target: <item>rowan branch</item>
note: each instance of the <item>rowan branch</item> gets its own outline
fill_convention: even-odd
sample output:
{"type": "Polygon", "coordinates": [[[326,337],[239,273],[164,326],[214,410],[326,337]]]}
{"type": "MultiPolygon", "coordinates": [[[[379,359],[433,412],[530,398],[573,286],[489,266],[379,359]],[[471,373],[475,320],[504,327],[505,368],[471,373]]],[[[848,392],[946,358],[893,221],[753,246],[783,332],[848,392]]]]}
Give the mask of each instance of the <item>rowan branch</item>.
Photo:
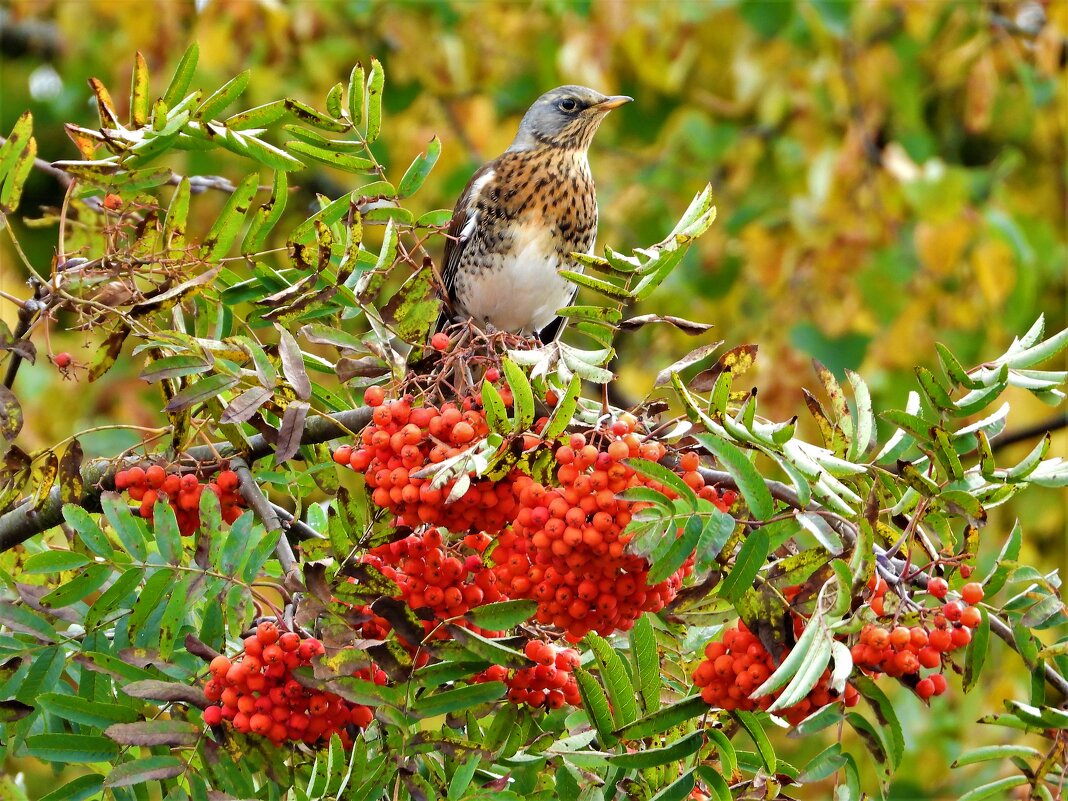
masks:
{"type": "MultiPolygon", "coordinates": [[[[29,499],[24,500],[20,505],[0,516],[0,553],[62,523],[63,500],[60,487],[55,487],[36,510],[31,507],[29,499]]],[[[84,489],[80,497],[67,500],[91,511],[98,511],[100,492],[114,489],[114,476],[119,471],[137,465],[145,460],[139,456],[132,456],[122,459],[95,459],[82,466],[81,473],[84,489]]],[[[315,444],[325,442],[361,429],[370,421],[372,411],[368,406],[337,413],[331,416],[321,415],[306,420],[301,439],[301,444],[315,444]]],[[[273,446],[260,434],[249,439],[247,448],[240,452],[228,443],[198,446],[188,450],[185,455],[196,461],[242,457],[250,464],[273,453],[273,446]]]]}

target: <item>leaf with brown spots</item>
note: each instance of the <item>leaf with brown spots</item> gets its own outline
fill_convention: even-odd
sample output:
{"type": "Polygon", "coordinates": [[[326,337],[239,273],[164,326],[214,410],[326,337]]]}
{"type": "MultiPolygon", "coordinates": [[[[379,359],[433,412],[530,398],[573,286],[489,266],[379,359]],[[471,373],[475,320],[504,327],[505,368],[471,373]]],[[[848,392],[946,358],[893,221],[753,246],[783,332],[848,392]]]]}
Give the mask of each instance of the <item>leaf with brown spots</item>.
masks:
{"type": "Polygon", "coordinates": [[[280,465],[287,461],[295,455],[299,449],[303,433],[304,422],[310,408],[309,404],[304,401],[293,401],[286,407],[278,434],[275,450],[275,464],[280,465]]]}
{"type": "Polygon", "coordinates": [[[684,356],[659,372],[654,383],[657,387],[665,385],[671,381],[671,375],[695,364],[708,357],[723,344],[723,339],[716,342],[704,345],[692,350],[684,356]]]}
{"type": "Polygon", "coordinates": [[[12,391],[4,385],[0,385],[0,434],[6,441],[13,441],[23,427],[23,415],[21,405],[12,391]]]}
{"type": "Polygon", "coordinates": [[[758,350],[758,346],[754,344],[745,344],[731,349],[723,354],[714,366],[698,374],[689,384],[689,388],[697,392],[709,391],[715,386],[716,380],[723,372],[728,371],[734,376],[738,376],[749,370],[755,362],[758,350]]]}
{"type": "Polygon", "coordinates": [[[109,332],[97,350],[90,364],[88,372],[88,380],[92,382],[98,379],[108,372],[115,363],[126,339],[132,330],[123,320],[117,320],[111,327],[109,332]]]}

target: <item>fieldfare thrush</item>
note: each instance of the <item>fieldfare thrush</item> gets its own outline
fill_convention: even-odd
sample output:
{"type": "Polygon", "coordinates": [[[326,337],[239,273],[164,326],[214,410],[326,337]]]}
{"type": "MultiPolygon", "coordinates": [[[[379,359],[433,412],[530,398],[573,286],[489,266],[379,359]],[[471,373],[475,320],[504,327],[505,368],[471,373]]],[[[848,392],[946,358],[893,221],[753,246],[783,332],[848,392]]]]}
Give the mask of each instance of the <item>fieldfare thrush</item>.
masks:
{"type": "Polygon", "coordinates": [[[447,298],[439,329],[448,321],[470,319],[480,326],[553,341],[563,327],[556,311],[570,304],[578,287],[557,274],[560,269],[582,270],[570,254],[591,252],[595,242],[598,217],[595,188],[587,158],[589,144],[606,113],[633,99],[625,96],[606,96],[586,87],[570,85],[553,89],[536,100],[523,118],[513,143],[501,156],[481,167],[473,176],[455,206],[444,251],[443,279],[447,298]]]}

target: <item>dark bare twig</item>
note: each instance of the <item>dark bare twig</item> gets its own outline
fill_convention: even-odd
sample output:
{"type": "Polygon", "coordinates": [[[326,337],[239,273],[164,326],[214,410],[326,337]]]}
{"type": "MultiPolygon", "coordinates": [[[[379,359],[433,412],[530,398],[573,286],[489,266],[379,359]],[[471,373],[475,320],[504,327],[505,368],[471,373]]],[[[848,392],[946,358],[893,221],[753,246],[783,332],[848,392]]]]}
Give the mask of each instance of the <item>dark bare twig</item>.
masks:
{"type": "MultiPolygon", "coordinates": [[[[39,282],[34,282],[34,289],[35,297],[25,300],[19,308],[16,328],[14,332],[14,344],[26,336],[38,314],[46,308],[45,304],[40,301],[40,290],[41,286],[39,282]]],[[[3,383],[6,388],[11,390],[24,357],[18,350],[12,350],[11,359],[3,383]]]]}
{"type": "Polygon", "coordinates": [[[231,467],[239,477],[239,492],[260,519],[269,534],[277,531],[281,532],[275,548],[275,553],[282,567],[284,574],[287,575],[296,568],[297,562],[291,546],[283,530],[283,526],[275,509],[256,482],[247,463],[243,458],[238,457],[231,459],[231,467]]]}

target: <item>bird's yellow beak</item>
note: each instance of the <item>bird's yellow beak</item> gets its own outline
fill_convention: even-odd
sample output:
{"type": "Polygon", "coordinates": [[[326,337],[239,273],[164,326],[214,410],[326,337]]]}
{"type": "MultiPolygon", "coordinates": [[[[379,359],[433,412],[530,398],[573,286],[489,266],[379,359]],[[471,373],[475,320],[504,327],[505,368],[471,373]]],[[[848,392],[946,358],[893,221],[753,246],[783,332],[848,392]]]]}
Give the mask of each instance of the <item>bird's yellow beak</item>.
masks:
{"type": "Polygon", "coordinates": [[[633,102],[633,98],[627,96],[620,95],[616,96],[610,96],[595,105],[598,110],[607,111],[617,108],[629,102],[633,102]]]}

